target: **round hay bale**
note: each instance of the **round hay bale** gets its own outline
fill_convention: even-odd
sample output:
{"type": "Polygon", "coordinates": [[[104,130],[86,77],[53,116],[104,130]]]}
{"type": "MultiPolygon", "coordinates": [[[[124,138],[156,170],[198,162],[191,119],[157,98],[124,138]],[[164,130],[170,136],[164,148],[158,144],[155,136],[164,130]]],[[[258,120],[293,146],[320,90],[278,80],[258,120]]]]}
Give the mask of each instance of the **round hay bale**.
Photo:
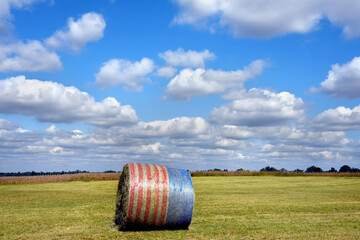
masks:
{"type": "Polygon", "coordinates": [[[124,166],[119,182],[116,203],[115,223],[120,230],[173,229],[187,229],[191,223],[193,208],[194,195],[191,177],[187,171],[180,169],[168,168],[160,165],[133,163],[129,163],[124,166]]]}

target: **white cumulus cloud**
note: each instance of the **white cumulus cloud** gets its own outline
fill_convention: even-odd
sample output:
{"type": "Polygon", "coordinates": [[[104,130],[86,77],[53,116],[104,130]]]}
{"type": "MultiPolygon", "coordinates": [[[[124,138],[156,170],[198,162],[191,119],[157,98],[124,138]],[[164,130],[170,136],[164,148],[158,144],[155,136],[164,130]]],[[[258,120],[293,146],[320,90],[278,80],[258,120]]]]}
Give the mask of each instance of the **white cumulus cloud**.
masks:
{"type": "Polygon", "coordinates": [[[154,64],[152,60],[144,57],[141,61],[132,62],[128,60],[124,59],[112,59],[104,63],[100,70],[100,72],[96,74],[96,80],[95,84],[103,88],[113,87],[120,84],[124,84],[124,89],[132,91],[138,91],[142,90],[142,83],[148,81],[146,75],[152,72],[154,68],[154,64]]]}
{"type": "Polygon", "coordinates": [[[61,84],[49,81],[41,81],[34,79],[26,79],[25,76],[19,76],[6,79],[0,81],[0,112],[5,113],[27,115],[34,116],[38,121],[53,122],[58,122],[69,123],[77,121],[82,121],[89,124],[106,127],[110,126],[133,123],[138,120],[135,110],[129,105],[122,106],[116,99],[109,97],[100,102],[96,102],[88,93],[82,92],[78,89],[74,87],[66,87],[61,84]]]}
{"type": "Polygon", "coordinates": [[[42,0],[1,0],[0,3],[0,34],[5,33],[7,33],[10,26],[11,27],[12,26],[10,21],[12,17],[11,12],[11,8],[20,9],[30,5],[36,2],[44,1],[42,0]]]}
{"type": "Polygon", "coordinates": [[[211,94],[219,94],[224,92],[228,89],[234,87],[242,87],[245,81],[253,78],[257,75],[261,74],[264,67],[267,65],[265,61],[261,60],[256,60],[242,70],[230,71],[215,70],[198,68],[194,70],[189,68],[184,69],[170,81],[166,88],[166,95],[171,97],[179,101],[186,101],[195,96],[211,94]]]}
{"type": "Polygon", "coordinates": [[[12,122],[5,119],[0,119],[0,130],[11,130],[19,127],[19,124],[17,123],[12,122]]]}
{"type": "Polygon", "coordinates": [[[62,64],[58,55],[54,52],[50,51],[46,48],[45,48],[41,42],[33,40],[25,43],[19,41],[15,43],[5,45],[0,43],[0,72],[23,71],[51,71],[58,70],[62,69],[62,64]]]}
{"type": "Polygon", "coordinates": [[[215,31],[219,28],[226,28],[234,35],[238,37],[271,37],[281,35],[288,33],[306,33],[314,29],[322,18],[327,18],[335,25],[343,28],[343,32],[347,38],[356,37],[360,35],[360,3],[356,0],[347,0],[343,1],[333,0],[290,0],[286,1],[282,0],[264,0],[260,1],[244,0],[211,0],[207,1],[201,0],[175,0],[179,8],[179,12],[172,22],[179,24],[189,24],[207,28],[211,31],[215,31]]]}
{"type": "Polygon", "coordinates": [[[216,58],[215,54],[211,52],[207,49],[201,52],[189,50],[185,52],[184,49],[180,48],[175,51],[168,50],[168,51],[159,54],[160,57],[163,58],[166,63],[167,64],[171,66],[195,67],[199,67],[204,68],[206,59],[207,60],[212,60],[216,58]]]}
{"type": "Polygon", "coordinates": [[[198,117],[193,118],[187,117],[179,117],[164,121],[140,122],[134,132],[134,136],[139,134],[144,137],[148,136],[157,137],[170,137],[174,138],[185,137],[185,138],[197,136],[204,134],[208,134],[212,131],[212,127],[207,121],[202,118],[198,117]]]}
{"type": "Polygon", "coordinates": [[[318,0],[322,6],[320,7],[324,9],[323,11],[324,15],[335,25],[343,28],[343,33],[346,38],[354,38],[360,36],[360,2],[356,0],[344,0],[340,1],[334,0],[328,1],[330,0],[318,0]]]}
{"type": "Polygon", "coordinates": [[[319,127],[323,129],[340,131],[355,130],[360,130],[360,104],[352,109],[341,106],[334,109],[329,109],[321,113],[314,119],[314,123],[316,127],[319,127]]]}
{"type": "MultiPolygon", "coordinates": [[[[130,126],[124,126],[116,127],[112,128],[111,132],[119,136],[124,136],[125,139],[131,139],[135,138],[145,140],[143,139],[158,138],[171,138],[176,139],[183,138],[187,139],[192,138],[197,138],[203,135],[208,135],[212,133],[213,129],[212,125],[202,118],[198,117],[177,117],[172,119],[166,120],[162,120],[146,122],[139,122],[130,126]]],[[[107,129],[102,129],[102,131],[107,131],[107,129]]]]}
{"type": "Polygon", "coordinates": [[[300,128],[293,125],[261,126],[248,127],[244,126],[225,126],[213,125],[201,118],[180,117],[162,121],[142,122],[126,126],[115,126],[108,128],[96,128],[92,131],[85,133],[78,130],[68,131],[58,129],[53,125],[41,132],[31,131],[21,128],[18,124],[5,120],[0,121],[0,160],[8,166],[15,164],[13,159],[21,159],[21,167],[34,169],[41,168],[45,162],[49,168],[59,166],[64,167],[69,166],[76,168],[80,165],[86,168],[120,169],[121,165],[129,161],[143,161],[152,163],[165,164],[176,167],[188,168],[192,170],[208,169],[216,167],[236,169],[240,166],[256,170],[270,164],[274,166],[297,166],[306,167],[316,164],[322,166],[340,166],[344,164],[354,165],[358,164],[356,156],[359,156],[359,144],[346,137],[346,132],[336,131],[328,131],[320,129],[313,131],[304,126],[300,128]]]}
{"type": "Polygon", "coordinates": [[[157,75],[161,77],[170,78],[174,76],[177,71],[177,69],[171,66],[166,66],[159,68],[157,71],[157,75]]]}
{"type": "Polygon", "coordinates": [[[329,72],[326,80],[321,83],[321,87],[317,89],[313,87],[312,91],[316,92],[317,91],[321,91],[331,95],[336,98],[350,98],[348,99],[360,98],[360,57],[354,57],[351,61],[341,65],[338,64],[332,65],[332,69],[329,72]]]}
{"type": "Polygon", "coordinates": [[[285,121],[297,119],[303,117],[305,106],[301,98],[296,98],[293,94],[286,92],[277,93],[272,91],[260,89],[250,89],[249,92],[244,94],[231,102],[220,107],[212,110],[209,119],[211,122],[234,125],[245,126],[261,126],[281,124],[285,121]]]}
{"type": "MultiPolygon", "coordinates": [[[[75,51],[79,51],[88,41],[96,41],[102,38],[104,29],[106,25],[102,15],[92,12],[83,15],[75,22],[73,18],[69,18],[67,28],[58,31],[50,37],[45,40],[45,44],[37,40],[30,40],[25,43],[19,40],[13,40],[0,44],[0,72],[23,71],[29,71],[33,72],[38,71],[53,71],[62,69],[62,64],[59,56],[54,52],[60,48],[69,48],[75,51]]],[[[10,8],[15,7],[20,8],[35,1],[16,0],[16,1],[5,0],[0,3],[0,32],[5,19],[10,18],[10,8]],[[1,9],[2,5],[5,9],[1,9]]]]}
{"type": "Polygon", "coordinates": [[[93,42],[97,41],[103,37],[103,33],[106,26],[105,20],[103,19],[102,15],[94,12],[90,12],[85,14],[84,14],[76,21],[71,16],[68,20],[67,27],[61,30],[56,31],[53,35],[45,40],[46,45],[51,48],[55,49],[64,48],[69,48],[76,52],[83,48],[88,42],[93,42]]]}

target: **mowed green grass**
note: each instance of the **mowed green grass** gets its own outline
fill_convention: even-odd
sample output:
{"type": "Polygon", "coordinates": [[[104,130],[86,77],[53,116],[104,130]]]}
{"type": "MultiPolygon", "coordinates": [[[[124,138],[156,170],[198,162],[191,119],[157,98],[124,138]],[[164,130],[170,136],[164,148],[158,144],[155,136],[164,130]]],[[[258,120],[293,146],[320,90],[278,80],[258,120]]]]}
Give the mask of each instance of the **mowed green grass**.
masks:
{"type": "Polygon", "coordinates": [[[113,226],[117,181],[97,181],[83,182],[79,181],[55,183],[7,185],[0,186],[0,239],[7,239],[360,239],[360,178],[340,177],[233,177],[193,177],[196,197],[192,223],[189,230],[168,231],[120,232],[113,226]]]}

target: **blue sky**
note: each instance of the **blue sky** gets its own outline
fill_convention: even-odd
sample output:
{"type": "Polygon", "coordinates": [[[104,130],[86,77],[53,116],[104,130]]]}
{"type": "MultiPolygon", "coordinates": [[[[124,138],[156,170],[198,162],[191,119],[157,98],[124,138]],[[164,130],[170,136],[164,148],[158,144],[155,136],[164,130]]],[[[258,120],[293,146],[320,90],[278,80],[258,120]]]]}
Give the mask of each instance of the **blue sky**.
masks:
{"type": "Polygon", "coordinates": [[[26,171],[85,170],[93,171],[118,170],[127,162],[146,162],[193,170],[217,168],[258,170],[268,165],[291,170],[316,165],[326,170],[332,167],[339,168],[344,164],[360,168],[360,4],[356,0],[336,1],[315,0],[311,1],[226,1],[175,0],[171,1],[104,1],[92,0],[87,2],[62,0],[5,0],[0,2],[0,106],[0,171],[26,171]]]}

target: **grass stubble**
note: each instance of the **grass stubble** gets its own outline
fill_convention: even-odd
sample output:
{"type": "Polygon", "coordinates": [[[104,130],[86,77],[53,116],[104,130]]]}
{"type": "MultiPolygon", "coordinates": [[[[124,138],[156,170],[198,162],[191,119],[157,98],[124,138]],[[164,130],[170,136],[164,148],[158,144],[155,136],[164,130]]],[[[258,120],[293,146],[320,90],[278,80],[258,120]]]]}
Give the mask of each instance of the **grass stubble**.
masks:
{"type": "Polygon", "coordinates": [[[0,185],[0,239],[360,239],[360,178],[354,177],[336,177],[296,176],[292,177],[260,176],[245,177],[241,176],[225,177],[221,175],[211,177],[192,177],[196,196],[192,223],[189,230],[122,232],[115,227],[114,222],[116,196],[118,181],[80,181],[34,184],[0,185]]]}

